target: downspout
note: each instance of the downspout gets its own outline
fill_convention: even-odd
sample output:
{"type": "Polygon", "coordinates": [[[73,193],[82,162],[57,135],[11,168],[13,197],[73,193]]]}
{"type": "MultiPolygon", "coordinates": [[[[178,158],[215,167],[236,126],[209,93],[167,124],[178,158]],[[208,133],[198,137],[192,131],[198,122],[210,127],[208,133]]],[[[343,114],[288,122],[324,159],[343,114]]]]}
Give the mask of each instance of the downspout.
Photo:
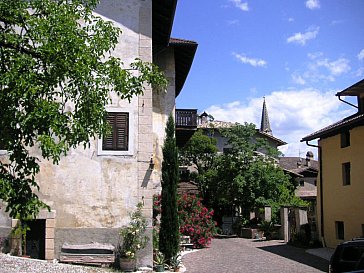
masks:
{"type": "Polygon", "coordinates": [[[320,195],[320,215],[321,213],[320,222],[320,226],[321,236],[323,239],[323,246],[325,246],[324,239],[324,219],[323,200],[323,186],[322,163],[322,150],[320,146],[311,144],[307,141],[306,140],[306,145],[311,147],[318,148],[319,164],[319,177],[320,181],[319,185],[320,195]]]}
{"type": "Polygon", "coordinates": [[[358,106],[355,105],[340,98],[342,97],[338,96],[338,98],[340,101],[345,103],[353,107],[358,109],[358,106]]]}

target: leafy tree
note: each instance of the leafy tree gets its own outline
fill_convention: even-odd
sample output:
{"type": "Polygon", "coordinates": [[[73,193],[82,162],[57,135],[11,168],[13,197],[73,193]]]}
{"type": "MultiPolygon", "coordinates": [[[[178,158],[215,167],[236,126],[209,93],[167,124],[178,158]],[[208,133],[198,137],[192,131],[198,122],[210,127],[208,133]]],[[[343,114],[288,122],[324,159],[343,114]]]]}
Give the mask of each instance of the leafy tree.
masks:
{"type": "Polygon", "coordinates": [[[166,136],[163,149],[162,176],[161,210],[161,220],[159,236],[159,250],[163,253],[168,262],[172,256],[176,256],[179,250],[179,225],[178,218],[177,195],[177,187],[179,170],[178,157],[175,135],[175,124],[172,115],[170,115],[167,122],[166,129],[166,136]]]}
{"type": "Polygon", "coordinates": [[[196,181],[202,198],[207,199],[206,193],[207,194],[206,172],[210,170],[213,164],[215,158],[217,154],[216,139],[208,137],[207,135],[204,135],[202,130],[197,130],[194,134],[184,147],[183,147],[179,153],[180,161],[183,164],[190,166],[194,166],[197,170],[197,174],[195,178],[195,183],[196,181]]]}
{"type": "Polygon", "coordinates": [[[256,129],[254,124],[246,123],[242,125],[238,124],[229,128],[220,129],[220,134],[228,140],[228,147],[227,152],[222,155],[216,157],[209,170],[204,172],[204,178],[206,182],[207,195],[208,197],[207,202],[208,206],[214,208],[217,218],[222,216],[224,208],[242,208],[245,215],[246,215],[257,206],[270,205],[276,213],[280,205],[303,204],[294,194],[295,188],[291,182],[289,176],[285,175],[282,169],[277,166],[275,159],[279,154],[278,150],[268,146],[266,141],[256,137],[256,129]]]}
{"type": "Polygon", "coordinates": [[[219,193],[222,193],[222,201],[228,204],[243,208],[243,213],[247,214],[256,207],[267,205],[273,206],[273,215],[281,205],[304,204],[299,198],[295,197],[294,192],[295,188],[290,179],[276,163],[276,158],[280,154],[278,150],[269,146],[265,140],[255,136],[256,132],[255,125],[246,123],[243,125],[237,125],[223,130],[222,135],[227,138],[231,147],[230,152],[221,157],[221,161],[217,163],[218,169],[217,179],[220,190],[219,193]]]}
{"type": "Polygon", "coordinates": [[[70,148],[89,145],[90,138],[95,138],[107,132],[109,128],[106,121],[105,105],[110,101],[109,93],[112,89],[120,98],[129,100],[135,95],[143,94],[144,83],[162,86],[166,85],[166,78],[151,64],[137,60],[125,69],[120,59],[110,56],[110,52],[114,49],[121,31],[111,23],[96,16],[91,12],[99,2],[95,0],[13,0],[0,2],[0,141],[2,148],[8,150],[8,157],[0,161],[0,199],[6,202],[10,216],[22,219],[37,215],[39,209],[46,206],[36,195],[35,190],[39,188],[35,178],[39,170],[39,155],[30,151],[40,148],[42,158],[58,163],[62,155],[66,155],[70,148]]]}

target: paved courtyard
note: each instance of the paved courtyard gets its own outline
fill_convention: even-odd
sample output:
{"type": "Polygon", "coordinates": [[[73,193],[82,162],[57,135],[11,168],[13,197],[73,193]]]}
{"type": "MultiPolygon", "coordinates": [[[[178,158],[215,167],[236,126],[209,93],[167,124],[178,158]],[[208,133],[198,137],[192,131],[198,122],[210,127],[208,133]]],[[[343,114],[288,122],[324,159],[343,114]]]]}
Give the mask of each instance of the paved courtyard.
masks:
{"type": "Polygon", "coordinates": [[[285,244],[281,241],[258,241],[240,238],[231,238],[227,239],[214,239],[210,248],[203,249],[199,251],[189,253],[183,256],[183,264],[185,265],[187,273],[213,273],[241,273],[245,272],[250,273],[258,272],[279,273],[302,273],[327,272],[328,268],[328,261],[313,255],[306,253],[304,249],[293,247],[285,244]]]}

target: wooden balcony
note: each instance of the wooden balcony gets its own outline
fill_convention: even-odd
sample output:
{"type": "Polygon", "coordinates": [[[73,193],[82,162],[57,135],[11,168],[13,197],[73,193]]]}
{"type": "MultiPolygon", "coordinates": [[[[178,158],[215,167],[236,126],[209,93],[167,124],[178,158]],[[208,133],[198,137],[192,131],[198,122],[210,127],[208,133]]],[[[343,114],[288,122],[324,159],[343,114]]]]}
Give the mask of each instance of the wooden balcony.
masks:
{"type": "Polygon", "coordinates": [[[183,147],[192,136],[197,129],[197,109],[176,109],[175,113],[176,133],[176,142],[178,147],[183,147]]]}

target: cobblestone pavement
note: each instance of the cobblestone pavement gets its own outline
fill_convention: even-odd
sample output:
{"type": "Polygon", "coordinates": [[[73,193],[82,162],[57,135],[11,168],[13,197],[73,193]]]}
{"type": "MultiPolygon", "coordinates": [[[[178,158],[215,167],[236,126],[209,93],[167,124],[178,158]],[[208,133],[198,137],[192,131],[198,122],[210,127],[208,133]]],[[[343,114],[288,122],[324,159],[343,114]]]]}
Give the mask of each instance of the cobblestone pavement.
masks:
{"type": "Polygon", "coordinates": [[[239,273],[252,273],[256,272],[281,273],[302,273],[327,272],[328,268],[328,261],[313,255],[306,253],[305,250],[284,244],[282,241],[259,241],[240,238],[230,238],[228,239],[214,239],[210,248],[203,249],[197,252],[190,253],[183,256],[183,263],[186,268],[186,273],[239,273]]]}

